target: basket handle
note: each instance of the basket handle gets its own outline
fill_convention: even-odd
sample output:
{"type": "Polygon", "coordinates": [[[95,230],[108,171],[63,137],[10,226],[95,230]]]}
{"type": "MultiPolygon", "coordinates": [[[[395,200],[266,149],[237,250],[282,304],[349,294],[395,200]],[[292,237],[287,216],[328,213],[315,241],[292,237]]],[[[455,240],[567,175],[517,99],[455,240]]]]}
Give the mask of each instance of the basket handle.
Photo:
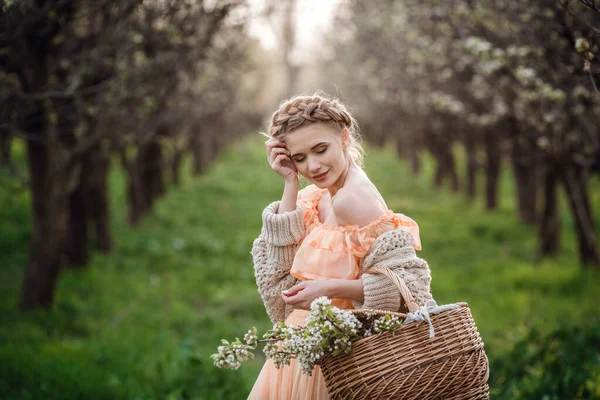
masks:
{"type": "Polygon", "coordinates": [[[364,272],[371,274],[381,274],[387,276],[397,287],[408,308],[409,312],[414,312],[419,308],[414,299],[410,291],[403,280],[396,274],[393,271],[386,267],[373,267],[364,272]]]}

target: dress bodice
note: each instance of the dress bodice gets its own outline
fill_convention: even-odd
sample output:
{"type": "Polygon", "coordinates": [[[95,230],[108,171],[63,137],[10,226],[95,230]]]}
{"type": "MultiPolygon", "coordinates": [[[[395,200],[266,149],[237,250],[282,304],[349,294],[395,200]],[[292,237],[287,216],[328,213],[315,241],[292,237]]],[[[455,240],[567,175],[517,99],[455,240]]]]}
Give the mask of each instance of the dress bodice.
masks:
{"type": "Polygon", "coordinates": [[[319,201],[327,189],[321,189],[312,184],[298,192],[298,203],[303,211],[305,234],[299,245],[290,273],[295,277],[302,280],[321,279],[358,279],[360,275],[360,264],[372,244],[381,234],[393,229],[407,229],[412,235],[415,241],[414,245],[415,249],[420,250],[421,246],[419,235],[419,228],[416,222],[403,214],[396,213],[388,209],[378,218],[365,226],[350,225],[338,226],[325,224],[320,221],[318,207],[319,201]]]}

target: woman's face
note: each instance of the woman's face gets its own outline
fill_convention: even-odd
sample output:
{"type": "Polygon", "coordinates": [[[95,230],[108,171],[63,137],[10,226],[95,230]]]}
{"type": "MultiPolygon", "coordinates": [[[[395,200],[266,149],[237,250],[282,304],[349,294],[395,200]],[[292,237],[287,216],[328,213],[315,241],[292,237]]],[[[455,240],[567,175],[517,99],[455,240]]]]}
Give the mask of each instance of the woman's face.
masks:
{"type": "Polygon", "coordinates": [[[343,142],[349,137],[346,129],[342,134],[337,128],[324,124],[316,123],[293,131],[285,137],[284,142],[299,173],[312,183],[321,188],[327,188],[338,183],[345,174],[349,165],[343,142]]]}

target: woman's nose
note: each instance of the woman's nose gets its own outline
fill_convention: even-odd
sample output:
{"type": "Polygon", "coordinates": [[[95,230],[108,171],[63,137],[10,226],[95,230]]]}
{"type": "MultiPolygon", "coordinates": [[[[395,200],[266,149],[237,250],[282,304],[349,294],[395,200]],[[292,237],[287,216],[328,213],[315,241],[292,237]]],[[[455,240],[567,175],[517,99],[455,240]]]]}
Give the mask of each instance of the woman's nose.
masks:
{"type": "Polygon", "coordinates": [[[309,171],[312,172],[318,172],[321,167],[321,164],[317,160],[308,158],[310,159],[308,161],[309,171]]]}

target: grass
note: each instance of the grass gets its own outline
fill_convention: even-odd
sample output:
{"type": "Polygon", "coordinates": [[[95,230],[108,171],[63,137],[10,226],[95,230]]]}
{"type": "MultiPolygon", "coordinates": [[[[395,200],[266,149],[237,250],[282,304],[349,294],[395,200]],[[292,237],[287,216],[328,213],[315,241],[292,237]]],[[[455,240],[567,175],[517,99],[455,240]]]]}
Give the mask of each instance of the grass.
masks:
{"type": "MultiPolygon", "coordinates": [[[[262,332],[270,326],[255,285],[250,254],[251,242],[260,232],[262,208],[281,195],[282,183],[266,164],[261,139],[255,135],[226,148],[205,176],[192,178],[187,165],[182,186],[171,190],[135,230],[125,225],[125,179],[119,169],[113,169],[110,180],[115,251],[108,255],[95,254],[89,267],[83,270],[65,269],[60,277],[53,309],[20,315],[16,308],[30,237],[29,195],[0,196],[0,292],[0,398],[13,399],[245,399],[264,361],[260,350],[256,360],[236,371],[221,371],[213,367],[209,357],[223,338],[239,336],[254,325],[262,332]]],[[[500,360],[531,327],[546,333],[564,325],[584,326],[598,322],[600,272],[579,267],[572,219],[568,214],[564,197],[560,197],[563,248],[555,258],[536,260],[537,236],[534,228],[517,222],[512,181],[508,167],[503,169],[498,210],[487,212],[479,199],[473,204],[462,195],[432,188],[433,163],[426,157],[422,175],[412,177],[407,164],[397,159],[391,146],[381,149],[368,149],[367,172],[386,199],[390,208],[414,218],[420,225],[423,250],[419,255],[428,261],[433,274],[432,291],[439,304],[465,300],[470,305],[491,360],[500,360]]],[[[596,219],[600,213],[600,183],[597,176],[590,184],[596,219]]]]}

